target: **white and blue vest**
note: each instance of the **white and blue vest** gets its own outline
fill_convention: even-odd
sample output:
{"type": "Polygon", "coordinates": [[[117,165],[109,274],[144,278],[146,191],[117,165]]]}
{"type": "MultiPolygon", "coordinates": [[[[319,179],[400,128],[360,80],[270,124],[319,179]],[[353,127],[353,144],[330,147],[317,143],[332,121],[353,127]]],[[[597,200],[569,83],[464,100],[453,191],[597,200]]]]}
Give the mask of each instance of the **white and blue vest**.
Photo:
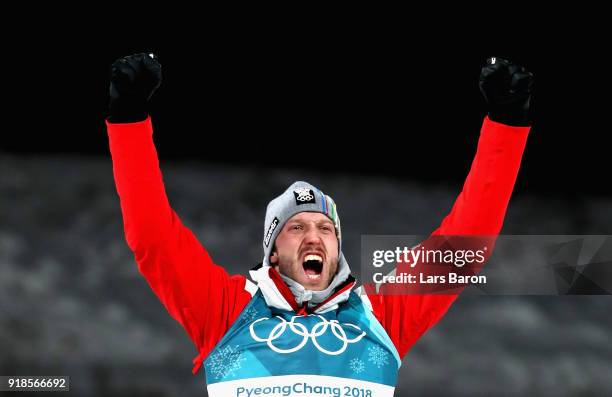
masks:
{"type": "Polygon", "coordinates": [[[290,308],[273,302],[280,294],[270,288],[271,283],[260,283],[251,300],[224,336],[211,351],[204,362],[209,397],[291,396],[378,397],[393,396],[394,390],[401,361],[395,347],[384,329],[358,294],[350,290],[330,308],[306,315],[298,315],[290,308]]]}

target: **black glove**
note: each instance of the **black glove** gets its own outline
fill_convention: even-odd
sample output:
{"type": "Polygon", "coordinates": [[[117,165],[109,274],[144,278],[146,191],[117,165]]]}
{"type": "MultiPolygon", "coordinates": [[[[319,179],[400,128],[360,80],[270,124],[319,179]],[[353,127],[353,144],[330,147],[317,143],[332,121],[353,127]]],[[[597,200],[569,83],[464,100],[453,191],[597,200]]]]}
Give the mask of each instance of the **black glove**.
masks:
{"type": "Polygon", "coordinates": [[[109,115],[108,120],[112,123],[125,123],[141,121],[148,117],[149,109],[149,100],[155,91],[160,86],[162,78],[161,66],[154,54],[139,53],[117,59],[111,66],[110,87],[109,115]]]}
{"type": "Polygon", "coordinates": [[[494,57],[487,59],[487,64],[481,70],[479,85],[482,93],[488,105],[488,115],[491,120],[501,123],[514,126],[529,126],[531,122],[530,102],[534,79],[532,74],[523,67],[506,60],[494,57]]]}

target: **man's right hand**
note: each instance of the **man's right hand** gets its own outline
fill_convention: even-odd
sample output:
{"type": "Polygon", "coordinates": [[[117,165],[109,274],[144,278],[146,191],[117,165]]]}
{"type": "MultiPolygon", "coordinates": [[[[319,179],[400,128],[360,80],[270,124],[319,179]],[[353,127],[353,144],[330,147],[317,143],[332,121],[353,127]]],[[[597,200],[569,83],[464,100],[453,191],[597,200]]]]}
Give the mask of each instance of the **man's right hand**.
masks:
{"type": "Polygon", "coordinates": [[[110,87],[109,116],[108,120],[112,123],[127,123],[145,120],[148,116],[149,101],[156,89],[160,86],[162,79],[161,66],[156,56],[152,53],[139,53],[117,59],[111,66],[110,87]]]}

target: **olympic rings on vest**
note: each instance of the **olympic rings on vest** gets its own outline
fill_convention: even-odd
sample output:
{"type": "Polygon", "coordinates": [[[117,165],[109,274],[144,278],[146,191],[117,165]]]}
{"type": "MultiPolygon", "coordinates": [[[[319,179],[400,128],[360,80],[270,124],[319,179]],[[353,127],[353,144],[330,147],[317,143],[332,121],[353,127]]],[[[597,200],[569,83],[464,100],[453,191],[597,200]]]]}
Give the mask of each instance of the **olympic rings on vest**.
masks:
{"type": "Polygon", "coordinates": [[[272,329],[267,337],[263,338],[257,335],[254,329],[255,324],[261,321],[269,320],[268,316],[261,318],[251,323],[249,330],[252,338],[258,342],[266,342],[270,349],[278,353],[284,354],[296,352],[303,348],[310,338],[315,347],[320,351],[328,355],[338,355],[344,352],[349,344],[358,342],[367,334],[357,326],[350,323],[344,323],[340,324],[337,320],[328,320],[320,315],[316,315],[321,321],[314,325],[309,332],[305,325],[299,322],[295,322],[295,319],[302,316],[292,316],[290,323],[280,316],[274,316],[280,320],[272,329]],[[289,349],[282,349],[274,345],[274,341],[282,336],[288,328],[295,334],[303,338],[298,345],[289,349]],[[319,343],[317,338],[323,335],[327,332],[329,327],[333,335],[342,342],[342,346],[336,351],[331,351],[322,347],[319,343]],[[362,332],[356,338],[348,338],[343,325],[350,327],[362,332]]]}

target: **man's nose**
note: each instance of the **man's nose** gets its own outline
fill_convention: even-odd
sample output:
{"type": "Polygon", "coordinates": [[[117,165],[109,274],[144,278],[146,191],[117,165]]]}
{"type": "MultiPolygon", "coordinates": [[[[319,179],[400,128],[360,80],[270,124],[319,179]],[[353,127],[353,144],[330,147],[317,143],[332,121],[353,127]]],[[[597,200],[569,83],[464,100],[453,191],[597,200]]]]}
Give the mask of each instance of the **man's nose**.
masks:
{"type": "Polygon", "coordinates": [[[319,231],[316,227],[311,227],[307,229],[305,234],[304,239],[306,243],[317,243],[321,241],[321,237],[319,231]]]}

